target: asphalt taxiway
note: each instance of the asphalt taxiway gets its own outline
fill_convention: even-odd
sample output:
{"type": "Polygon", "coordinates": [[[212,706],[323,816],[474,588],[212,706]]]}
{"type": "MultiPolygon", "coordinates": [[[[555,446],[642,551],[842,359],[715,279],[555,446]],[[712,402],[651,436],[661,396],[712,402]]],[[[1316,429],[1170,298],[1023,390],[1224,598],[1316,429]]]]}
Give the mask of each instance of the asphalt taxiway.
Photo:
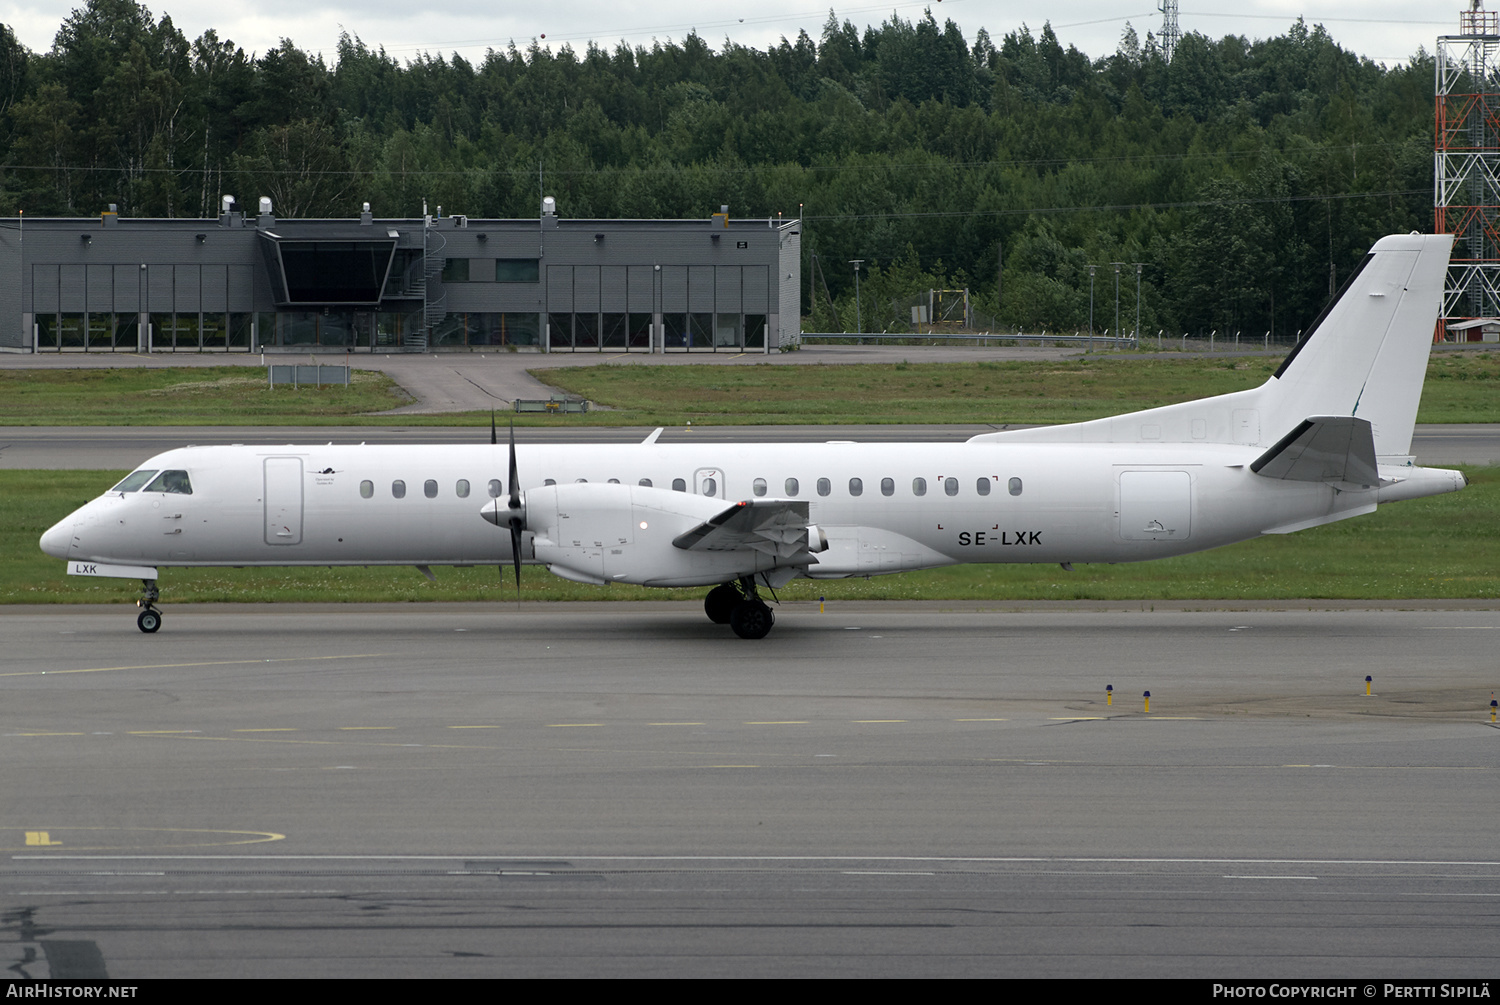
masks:
{"type": "Polygon", "coordinates": [[[689,604],[168,606],[161,634],[142,636],[128,607],[3,608],[0,917],[10,972],[38,976],[910,976],[1487,977],[1500,961],[1500,868],[1492,796],[1500,766],[1500,732],[1489,721],[1500,613],[1484,604],[1327,610],[1221,609],[1207,602],[1167,605],[837,604],[784,606],[768,640],[742,642],[689,604]]]}

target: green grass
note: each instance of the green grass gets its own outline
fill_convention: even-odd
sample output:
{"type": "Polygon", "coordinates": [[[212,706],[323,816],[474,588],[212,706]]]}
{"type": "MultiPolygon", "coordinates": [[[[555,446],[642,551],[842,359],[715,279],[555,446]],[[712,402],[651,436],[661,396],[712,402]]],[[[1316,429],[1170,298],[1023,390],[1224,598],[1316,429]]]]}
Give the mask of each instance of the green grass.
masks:
{"type": "Polygon", "coordinates": [[[410,397],[385,374],[354,370],[351,385],[306,388],[270,387],[263,369],[228,366],[211,368],[0,370],[0,425],[224,425],[349,424],[364,422],[363,413],[395,408],[410,402],[410,397]]]}
{"type": "MultiPolygon", "coordinates": [[[[518,425],[587,426],[711,424],[1046,423],[1079,421],[1254,387],[1268,379],[1281,361],[1271,357],[1171,358],[1140,354],[1109,354],[1062,360],[984,361],[966,363],[674,365],[609,364],[534,371],[539,379],[608,407],[582,416],[514,416],[518,425]]],[[[487,425],[489,413],[382,416],[368,415],[406,403],[403,391],[382,374],[357,371],[351,388],[269,389],[259,371],[227,367],[203,369],[0,370],[0,425],[257,425],[310,424],[487,425]]],[[[1418,422],[1500,422],[1500,352],[1434,353],[1429,366],[1418,422]]]]}
{"type": "MultiPolygon", "coordinates": [[[[608,365],[537,371],[539,379],[614,409],[600,420],[618,424],[677,425],[690,420],[698,424],[937,423],[1055,423],[1085,420],[1256,387],[1271,377],[1281,360],[1263,357],[1207,359],[1120,354],[1061,360],[985,361],[952,364],[698,365],[659,367],[608,365]]],[[[1500,422],[1500,353],[1444,354],[1432,356],[1418,422],[1500,422]]]]}
{"type": "MultiPolygon", "coordinates": [[[[1268,537],[1200,554],[1148,563],[1120,565],[1078,565],[1071,574],[1055,566],[964,566],[871,579],[794,583],[780,593],[784,598],[969,600],[1050,599],[1391,599],[1500,598],[1500,468],[1465,468],[1472,485],[1462,492],[1382,507],[1377,513],[1293,535],[1268,537]]],[[[435,585],[410,568],[321,568],[166,570],[161,581],[164,602],[509,601],[516,595],[510,569],[435,569],[435,585]]],[[[65,576],[63,562],[41,554],[36,543],[44,529],[115,482],[124,472],[76,471],[0,471],[0,495],[7,518],[0,528],[0,603],[131,603],[139,583],[65,576]]],[[[650,590],[634,587],[590,587],[561,580],[535,567],[523,573],[523,594],[530,600],[701,599],[704,590],[650,590]]]]}

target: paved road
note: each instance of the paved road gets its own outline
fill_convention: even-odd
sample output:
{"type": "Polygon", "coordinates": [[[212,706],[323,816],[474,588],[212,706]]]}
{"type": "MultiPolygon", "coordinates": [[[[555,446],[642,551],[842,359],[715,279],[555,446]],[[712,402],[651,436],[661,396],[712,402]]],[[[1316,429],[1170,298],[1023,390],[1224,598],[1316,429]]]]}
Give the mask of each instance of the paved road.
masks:
{"type": "MultiPolygon", "coordinates": [[[[0,427],[0,469],[128,469],[160,451],[190,444],[374,443],[409,444],[487,443],[488,426],[465,427],[0,427]]],[[[664,432],[659,442],[820,442],[828,440],[853,440],[865,442],[953,442],[1006,427],[986,424],[959,425],[757,426],[672,427],[664,432]]],[[[1420,464],[1500,464],[1500,424],[1426,425],[1418,427],[1412,446],[1420,464]]],[[[590,443],[639,443],[651,430],[633,427],[590,427],[586,428],[518,428],[517,442],[590,443]]]]}
{"type": "Polygon", "coordinates": [[[88,976],[900,976],[1491,977],[1500,963],[1492,793],[1500,766],[1500,733],[1487,723],[1500,612],[1492,610],[1124,610],[1121,604],[997,611],[961,604],[788,606],[769,640],[748,644],[707,623],[694,604],[169,607],[159,636],[139,635],[128,607],[0,609],[1,757],[0,945],[12,973],[88,976]]]}

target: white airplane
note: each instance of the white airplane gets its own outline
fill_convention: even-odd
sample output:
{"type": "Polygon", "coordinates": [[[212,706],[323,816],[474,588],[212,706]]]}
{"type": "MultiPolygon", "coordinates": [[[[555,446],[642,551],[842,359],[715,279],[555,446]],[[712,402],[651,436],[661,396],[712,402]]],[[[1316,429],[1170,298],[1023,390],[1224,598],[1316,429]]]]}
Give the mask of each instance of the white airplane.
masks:
{"type": "Polygon", "coordinates": [[[161,567],[411,565],[431,577],[430,567],[514,563],[538,563],[567,580],[669,587],[710,586],[705,611],[743,638],[764,638],[775,619],[760,595],[799,577],[834,580],[973,562],[1118,563],[1180,555],[1269,534],[1288,533],[1375,511],[1377,504],[1455,491],[1467,484],[1461,472],[1415,466],[1410,444],[1452,238],[1412,234],[1381,239],[1270,380],[1258,388],[1077,424],[983,434],[958,444],[660,444],[660,428],[635,445],[499,445],[447,446],[190,446],[160,454],[43,534],[42,551],[67,561],[69,574],[142,579],[138,626],[149,634],[160,627],[158,572],[161,567]]]}

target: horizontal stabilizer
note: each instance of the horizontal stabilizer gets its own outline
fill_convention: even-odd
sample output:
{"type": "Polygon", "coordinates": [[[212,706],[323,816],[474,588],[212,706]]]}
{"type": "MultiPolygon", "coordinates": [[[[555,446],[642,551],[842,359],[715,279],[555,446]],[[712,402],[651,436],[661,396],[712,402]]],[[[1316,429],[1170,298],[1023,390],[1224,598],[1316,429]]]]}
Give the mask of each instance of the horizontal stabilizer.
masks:
{"type": "Polygon", "coordinates": [[[1296,481],[1321,482],[1336,482],[1372,488],[1380,483],[1371,421],[1351,416],[1316,416],[1307,418],[1251,464],[1251,471],[1264,477],[1296,481]]]}
{"type": "Polygon", "coordinates": [[[673,546],[684,550],[727,551],[752,550],[776,557],[783,564],[803,564],[815,562],[808,548],[808,528],[809,506],[806,501],[776,500],[739,501],[705,522],[675,538],[673,546]]]}

